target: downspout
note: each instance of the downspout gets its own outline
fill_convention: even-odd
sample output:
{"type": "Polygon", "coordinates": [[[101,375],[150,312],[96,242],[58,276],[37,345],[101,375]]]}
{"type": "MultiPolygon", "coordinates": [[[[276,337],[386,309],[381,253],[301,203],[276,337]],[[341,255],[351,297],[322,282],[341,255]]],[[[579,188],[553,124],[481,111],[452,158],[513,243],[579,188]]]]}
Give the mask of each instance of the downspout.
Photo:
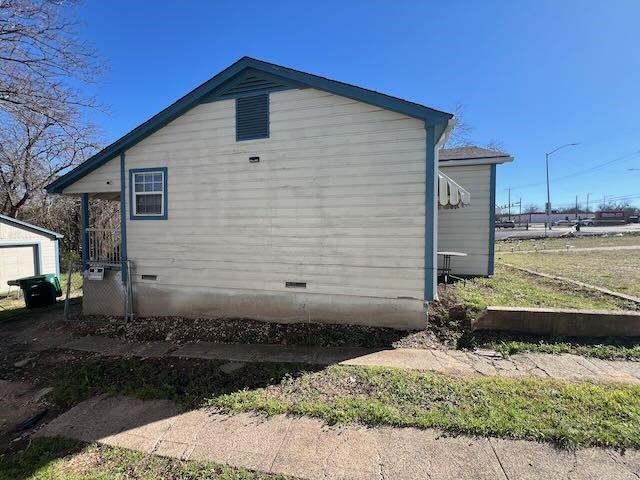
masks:
{"type": "Polygon", "coordinates": [[[424,237],[425,241],[424,258],[424,296],[425,304],[431,300],[438,300],[437,285],[437,253],[438,219],[437,185],[438,171],[438,151],[447,141],[456,122],[456,118],[451,118],[436,138],[435,126],[425,124],[426,130],[426,160],[425,183],[425,232],[424,237]]]}
{"type": "Polygon", "coordinates": [[[435,127],[426,125],[426,158],[425,181],[425,217],[424,248],[424,297],[425,305],[429,300],[438,300],[437,291],[437,218],[436,185],[437,169],[435,127]]]}

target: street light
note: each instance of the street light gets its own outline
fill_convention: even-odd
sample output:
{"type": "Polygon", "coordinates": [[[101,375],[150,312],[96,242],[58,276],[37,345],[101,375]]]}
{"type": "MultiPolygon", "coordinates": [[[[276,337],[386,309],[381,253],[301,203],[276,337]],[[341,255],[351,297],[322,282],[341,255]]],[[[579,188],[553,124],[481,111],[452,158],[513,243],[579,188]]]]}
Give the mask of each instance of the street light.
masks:
{"type": "Polygon", "coordinates": [[[579,143],[571,143],[567,144],[564,144],[545,154],[546,168],[546,176],[547,194],[547,198],[546,211],[547,221],[545,225],[545,231],[546,228],[551,229],[550,215],[551,215],[550,191],[549,172],[549,156],[561,149],[566,147],[579,145],[579,143]]]}

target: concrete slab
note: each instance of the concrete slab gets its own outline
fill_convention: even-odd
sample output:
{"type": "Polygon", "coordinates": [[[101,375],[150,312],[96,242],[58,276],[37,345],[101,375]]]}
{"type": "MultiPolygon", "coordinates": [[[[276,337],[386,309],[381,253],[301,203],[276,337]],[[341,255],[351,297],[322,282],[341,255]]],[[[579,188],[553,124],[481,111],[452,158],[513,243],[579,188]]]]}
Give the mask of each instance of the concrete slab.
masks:
{"type": "Polygon", "coordinates": [[[309,418],[295,418],[282,415],[266,418],[249,414],[225,415],[202,409],[184,412],[178,406],[166,401],[145,401],[123,397],[111,398],[97,397],[75,407],[52,422],[38,433],[42,436],[63,436],[91,442],[99,442],[179,459],[208,460],[261,471],[295,476],[308,479],[393,479],[397,480],[520,479],[545,480],[557,478],[588,479],[637,480],[640,469],[640,453],[636,451],[619,452],[598,448],[580,449],[575,451],[559,450],[547,444],[528,441],[449,436],[432,429],[422,430],[411,428],[367,428],[360,426],[330,427],[318,420],[309,418]],[[88,418],[100,418],[99,426],[87,425],[88,418]]]}
{"type": "Polygon", "coordinates": [[[301,363],[324,365],[336,364],[403,368],[463,376],[494,376],[515,377],[530,376],[578,381],[620,382],[640,385],[640,362],[605,360],[581,357],[569,354],[554,355],[548,354],[518,354],[505,358],[491,354],[485,355],[481,353],[432,349],[370,349],[354,347],[318,347],[287,345],[264,345],[224,344],[205,342],[195,342],[184,344],[175,344],[168,342],[124,342],[118,339],[96,336],[79,337],[65,336],[55,332],[46,335],[40,332],[34,337],[34,331],[28,329],[22,332],[24,338],[15,337],[15,342],[20,340],[31,347],[41,350],[60,347],[101,354],[107,356],[176,357],[219,360],[233,363],[266,362],[301,363]]]}

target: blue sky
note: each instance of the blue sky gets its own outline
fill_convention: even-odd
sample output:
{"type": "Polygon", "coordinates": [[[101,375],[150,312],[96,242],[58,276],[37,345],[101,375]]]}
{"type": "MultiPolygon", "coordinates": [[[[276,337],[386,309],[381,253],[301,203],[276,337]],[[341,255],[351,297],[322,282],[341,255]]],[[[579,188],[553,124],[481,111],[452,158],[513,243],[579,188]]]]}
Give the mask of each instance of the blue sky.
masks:
{"type": "Polygon", "coordinates": [[[103,130],[106,142],[113,141],[242,56],[247,55],[373,89],[448,111],[463,104],[465,121],[474,127],[473,138],[480,146],[496,138],[517,161],[498,168],[497,204],[507,203],[507,187],[513,187],[512,200],[544,205],[544,153],[559,145],[578,141],[580,145],[557,152],[551,159],[552,197],[553,206],[572,204],[577,194],[581,203],[589,192],[594,203],[604,196],[638,196],[631,200],[640,205],[640,173],[627,170],[640,167],[640,27],[640,3],[636,0],[597,1],[593,0],[443,1],[225,1],[87,1],[79,7],[80,34],[97,48],[110,68],[105,76],[91,91],[110,111],[92,118],[103,130]]]}

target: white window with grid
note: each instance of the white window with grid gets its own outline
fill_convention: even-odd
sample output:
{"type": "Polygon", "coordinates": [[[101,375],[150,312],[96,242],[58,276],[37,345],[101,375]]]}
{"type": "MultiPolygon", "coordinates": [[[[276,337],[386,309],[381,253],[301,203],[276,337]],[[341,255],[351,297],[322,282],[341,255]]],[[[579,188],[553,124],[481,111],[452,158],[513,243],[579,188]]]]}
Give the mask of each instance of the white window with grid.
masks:
{"type": "Polygon", "coordinates": [[[160,170],[156,171],[138,172],[133,174],[134,192],[134,200],[133,204],[135,216],[161,216],[165,215],[164,207],[165,187],[165,172],[160,170]]]}

